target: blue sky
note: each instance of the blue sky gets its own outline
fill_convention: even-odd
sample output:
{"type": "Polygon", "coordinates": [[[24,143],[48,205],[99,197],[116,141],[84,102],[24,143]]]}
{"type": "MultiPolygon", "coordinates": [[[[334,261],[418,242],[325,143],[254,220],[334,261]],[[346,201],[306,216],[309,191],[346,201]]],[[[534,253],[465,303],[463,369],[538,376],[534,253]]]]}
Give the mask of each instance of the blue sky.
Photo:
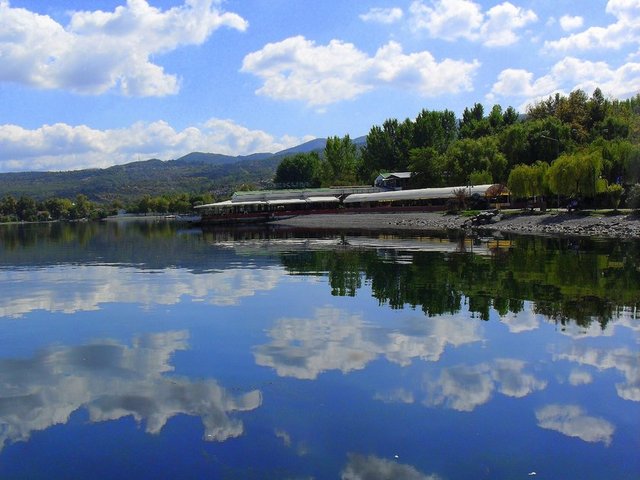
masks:
{"type": "Polygon", "coordinates": [[[531,101],[582,87],[589,95],[598,85],[611,98],[626,98],[640,92],[640,0],[513,0],[509,1],[431,0],[363,1],[313,0],[0,0],[0,172],[104,167],[147,158],[173,159],[195,150],[236,155],[281,150],[313,138],[348,134],[353,138],[367,134],[372,125],[381,124],[386,118],[414,118],[422,109],[455,111],[457,115],[473,104],[512,106],[522,112],[531,101]]]}

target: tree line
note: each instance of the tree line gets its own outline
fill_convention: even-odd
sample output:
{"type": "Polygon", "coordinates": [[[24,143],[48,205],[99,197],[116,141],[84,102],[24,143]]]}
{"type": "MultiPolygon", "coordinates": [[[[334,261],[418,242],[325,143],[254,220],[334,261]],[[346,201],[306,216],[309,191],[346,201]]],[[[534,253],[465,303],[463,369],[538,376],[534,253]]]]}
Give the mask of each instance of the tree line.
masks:
{"type": "Polygon", "coordinates": [[[421,111],[414,120],[389,119],[369,130],[364,147],[358,148],[348,136],[329,138],[323,152],[300,153],[286,158],[278,166],[274,181],[280,187],[312,187],[354,184],[371,184],[379,172],[412,171],[411,187],[419,188],[491,183],[508,184],[513,196],[518,198],[558,196],[591,199],[604,195],[616,207],[625,192],[632,202],[640,202],[640,187],[634,187],[640,180],[640,94],[626,100],[608,99],[596,88],[590,97],[580,89],[566,96],[558,94],[530,105],[525,114],[519,114],[512,106],[505,109],[495,104],[487,114],[480,103],[465,109],[460,120],[452,111],[421,111]]]}
{"type": "Polygon", "coordinates": [[[125,203],[117,198],[108,204],[90,201],[85,194],[76,195],[75,199],[61,198],[54,198],[43,200],[36,200],[29,196],[23,195],[16,199],[11,195],[6,195],[0,199],[0,222],[6,222],[25,221],[29,222],[38,221],[76,220],[89,219],[96,220],[124,211],[128,213],[147,214],[185,214],[192,213],[194,206],[213,202],[213,196],[207,193],[201,194],[178,193],[156,196],[145,195],[135,200],[125,203]]]}

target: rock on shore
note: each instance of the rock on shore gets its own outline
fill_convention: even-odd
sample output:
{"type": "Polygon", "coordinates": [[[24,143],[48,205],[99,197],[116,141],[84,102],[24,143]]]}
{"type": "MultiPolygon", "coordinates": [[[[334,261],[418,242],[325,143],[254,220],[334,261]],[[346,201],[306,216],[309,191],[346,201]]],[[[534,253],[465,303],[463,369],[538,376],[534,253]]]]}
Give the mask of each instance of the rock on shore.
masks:
{"type": "MultiPolygon", "coordinates": [[[[497,216],[493,223],[479,227],[484,231],[496,231],[508,233],[627,238],[640,238],[640,215],[634,214],[603,215],[589,214],[584,212],[568,213],[555,211],[546,213],[527,213],[511,211],[502,215],[497,216]]],[[[309,229],[352,230],[377,231],[410,230],[416,231],[462,229],[469,224],[469,217],[457,215],[448,215],[438,212],[420,212],[398,213],[343,213],[337,214],[303,215],[273,223],[289,227],[309,229]]]]}

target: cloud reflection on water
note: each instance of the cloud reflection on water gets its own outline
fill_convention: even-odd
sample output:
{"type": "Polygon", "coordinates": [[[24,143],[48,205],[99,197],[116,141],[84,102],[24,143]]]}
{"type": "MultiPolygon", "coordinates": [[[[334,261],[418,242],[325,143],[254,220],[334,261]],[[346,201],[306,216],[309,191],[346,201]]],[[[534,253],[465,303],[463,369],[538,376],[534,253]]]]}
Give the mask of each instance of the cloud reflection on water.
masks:
{"type": "Polygon", "coordinates": [[[32,432],[43,430],[53,425],[66,423],[72,413],[83,407],[87,409],[92,422],[113,420],[131,415],[139,422],[144,422],[147,433],[158,433],[172,416],[182,414],[201,417],[204,427],[204,440],[221,441],[243,434],[243,422],[229,416],[232,412],[254,410],[262,404],[261,392],[256,390],[237,396],[231,395],[214,380],[194,382],[186,378],[162,375],[173,370],[168,360],[176,351],[188,349],[188,334],[184,331],[171,331],[162,333],[145,335],[135,339],[131,347],[112,341],[101,341],[79,346],[50,348],[29,359],[0,359],[0,448],[9,443],[28,440],[32,432]]]}
{"type": "Polygon", "coordinates": [[[315,379],[320,373],[331,370],[339,370],[345,373],[363,368],[378,356],[383,356],[390,361],[403,366],[409,365],[414,359],[438,361],[447,346],[457,347],[482,340],[479,324],[460,317],[446,316],[405,320],[395,329],[384,328],[367,323],[361,316],[330,307],[316,308],[315,318],[281,318],[269,332],[271,342],[254,348],[256,364],[274,368],[279,376],[287,376],[302,379],[315,379]]]}
{"type": "Polygon", "coordinates": [[[625,347],[614,349],[604,349],[592,348],[580,345],[576,345],[569,351],[565,353],[558,353],[553,358],[557,360],[566,360],[580,364],[594,367],[600,370],[614,369],[619,371],[625,377],[625,383],[616,383],[616,391],[621,398],[632,401],[640,402],[640,356],[637,350],[633,350],[625,347]]]}
{"type": "Polygon", "coordinates": [[[182,297],[188,296],[196,300],[219,306],[236,305],[240,299],[252,296],[257,292],[272,290],[285,275],[280,268],[248,269],[232,269],[194,275],[190,270],[174,268],[158,271],[111,265],[66,265],[43,269],[29,270],[0,271],[0,282],[3,286],[3,301],[0,307],[0,317],[19,317],[37,310],[68,313],[99,310],[101,304],[112,302],[151,305],[171,305],[179,303],[182,297]]]}
{"type": "Polygon", "coordinates": [[[536,417],[538,422],[538,426],[542,428],[556,431],[570,437],[575,437],[587,442],[602,442],[608,446],[611,442],[615,429],[614,425],[604,419],[587,415],[581,407],[576,405],[560,405],[552,404],[541,408],[536,411],[536,417]]]}
{"type": "Polygon", "coordinates": [[[424,402],[427,406],[442,406],[456,410],[468,412],[489,401],[494,391],[510,397],[519,398],[526,396],[535,391],[545,389],[548,381],[539,379],[523,371],[527,363],[514,359],[497,359],[490,364],[486,363],[470,366],[465,365],[443,368],[438,378],[434,380],[427,380],[425,385],[427,396],[424,402]]]}
{"type": "Polygon", "coordinates": [[[394,479],[413,480],[438,480],[441,478],[436,475],[427,475],[419,471],[411,465],[400,463],[399,462],[370,455],[366,456],[352,453],[348,455],[348,462],[342,472],[341,476],[342,480],[390,480],[394,479]]]}

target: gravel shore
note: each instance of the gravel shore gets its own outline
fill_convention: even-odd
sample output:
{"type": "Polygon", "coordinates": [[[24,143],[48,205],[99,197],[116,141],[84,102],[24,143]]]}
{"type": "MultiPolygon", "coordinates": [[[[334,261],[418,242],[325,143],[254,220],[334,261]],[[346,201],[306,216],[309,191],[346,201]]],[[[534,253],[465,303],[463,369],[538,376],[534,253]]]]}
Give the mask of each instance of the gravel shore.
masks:
{"type": "MultiPolygon", "coordinates": [[[[493,223],[479,227],[484,231],[540,235],[552,235],[620,238],[640,238],[640,215],[627,213],[600,215],[583,212],[571,213],[553,211],[545,213],[533,212],[509,211],[502,215],[497,216],[493,223]]],[[[419,231],[461,229],[469,222],[469,216],[449,215],[438,212],[412,212],[410,213],[352,213],[305,215],[275,222],[272,224],[296,228],[309,229],[378,231],[403,231],[408,230],[419,231]]]]}

